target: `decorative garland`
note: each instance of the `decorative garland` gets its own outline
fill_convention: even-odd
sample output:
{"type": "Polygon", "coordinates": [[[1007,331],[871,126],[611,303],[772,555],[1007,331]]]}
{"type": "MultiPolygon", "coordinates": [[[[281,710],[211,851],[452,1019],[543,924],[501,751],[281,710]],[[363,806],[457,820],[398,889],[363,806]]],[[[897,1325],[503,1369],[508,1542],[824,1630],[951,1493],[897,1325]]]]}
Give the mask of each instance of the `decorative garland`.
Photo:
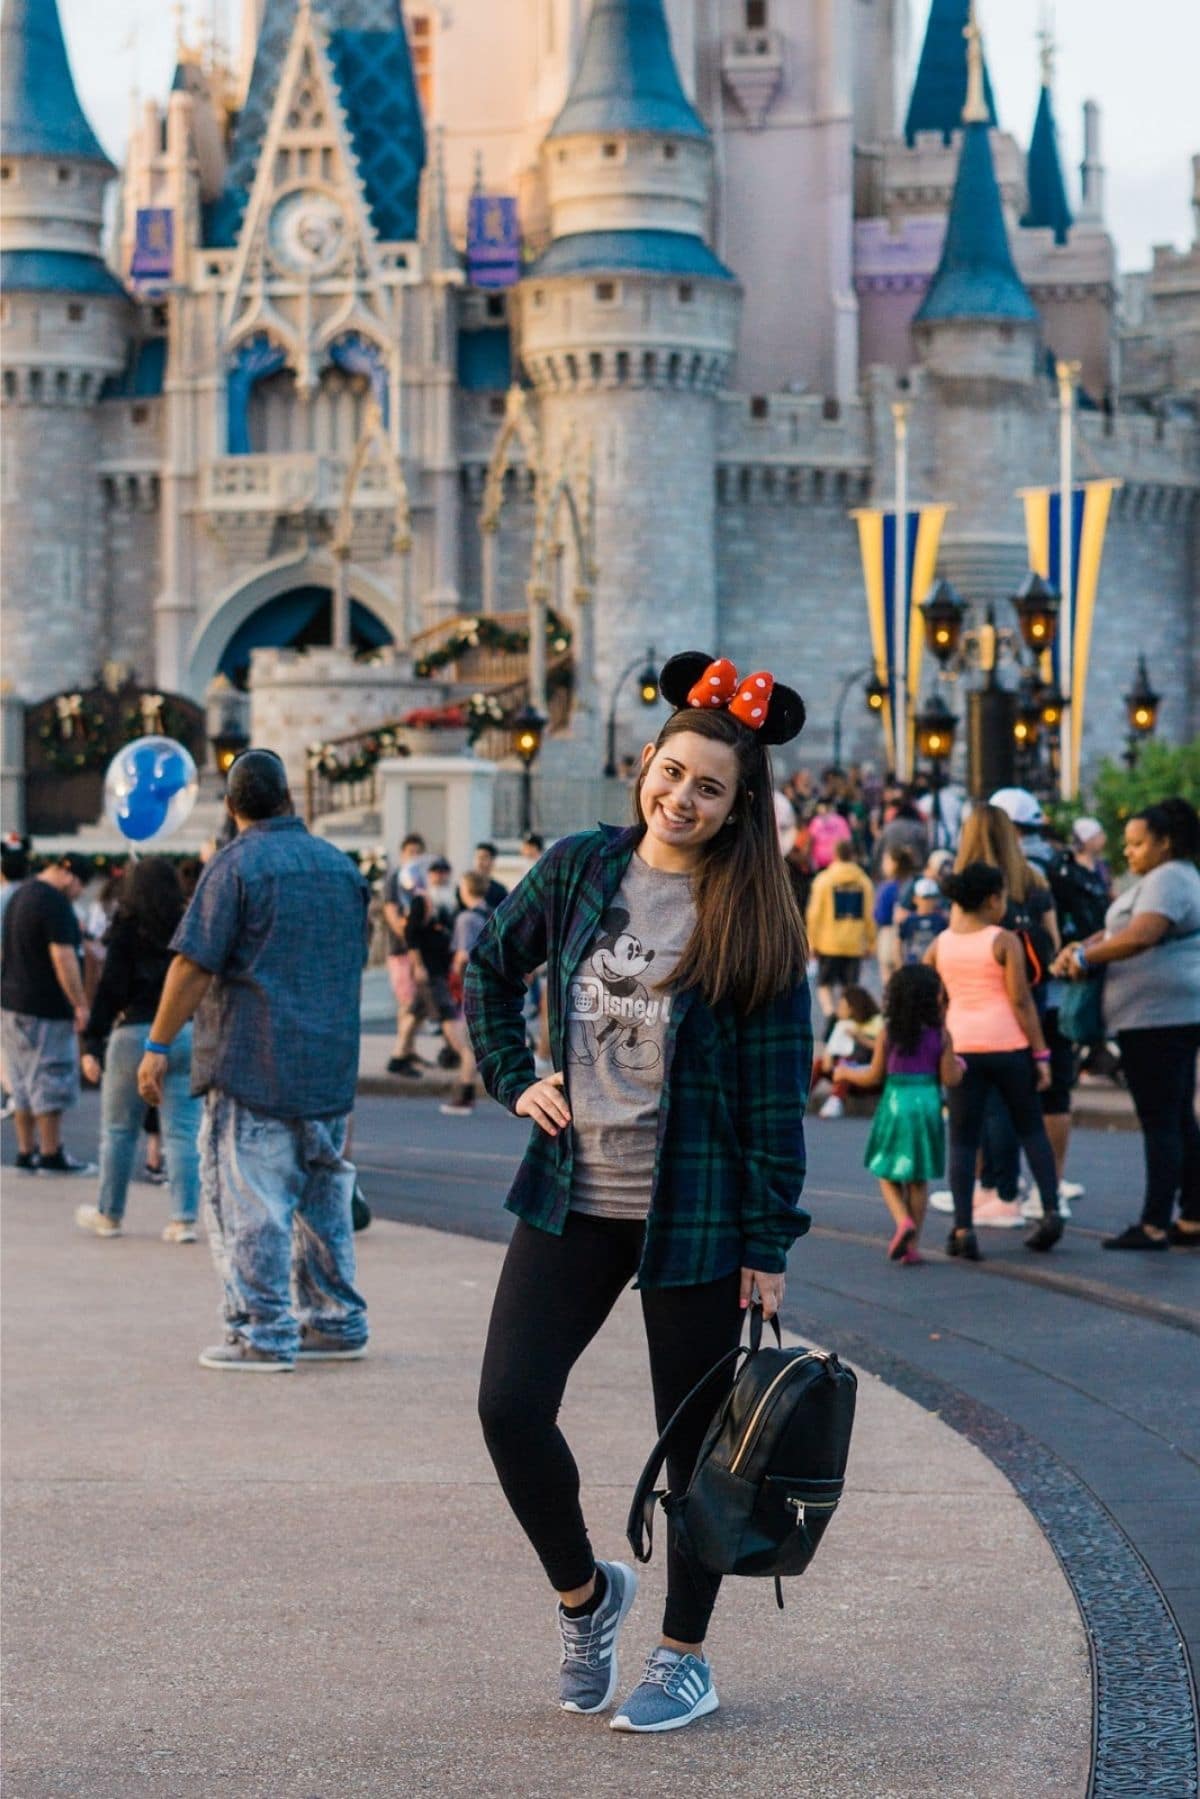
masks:
{"type": "MultiPolygon", "coordinates": [[[[487,615],[478,615],[435,650],[430,652],[414,664],[414,675],[425,679],[471,652],[482,648],[510,654],[527,654],[529,647],[529,629],[507,630],[487,615]]],[[[548,647],[559,655],[571,648],[571,630],[552,608],[547,608],[546,635],[548,647]]]]}
{"type": "Polygon", "coordinates": [[[144,736],[160,735],[187,743],[194,733],[194,720],[169,696],[149,691],[123,710],[119,720],[111,720],[92,695],[74,691],[57,697],[53,713],[43,719],[37,729],[47,770],[63,776],[104,769],[123,746],[144,736]]]}

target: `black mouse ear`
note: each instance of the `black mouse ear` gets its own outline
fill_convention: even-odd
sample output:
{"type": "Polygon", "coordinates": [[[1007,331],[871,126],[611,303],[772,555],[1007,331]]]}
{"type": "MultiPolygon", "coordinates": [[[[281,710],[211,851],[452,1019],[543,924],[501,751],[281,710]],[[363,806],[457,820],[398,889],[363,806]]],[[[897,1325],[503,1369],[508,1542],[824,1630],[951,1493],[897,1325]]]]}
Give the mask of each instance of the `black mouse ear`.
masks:
{"type": "Polygon", "coordinates": [[[705,652],[684,652],[676,655],[669,659],[663,667],[659,677],[659,690],[665,700],[677,710],[686,706],[690,692],[716,658],[705,652]]]}
{"type": "Polygon", "coordinates": [[[758,733],[760,740],[766,744],[777,745],[788,742],[800,734],[806,721],[806,707],[799,693],[787,686],[776,682],[769,702],[766,717],[758,733]]]}

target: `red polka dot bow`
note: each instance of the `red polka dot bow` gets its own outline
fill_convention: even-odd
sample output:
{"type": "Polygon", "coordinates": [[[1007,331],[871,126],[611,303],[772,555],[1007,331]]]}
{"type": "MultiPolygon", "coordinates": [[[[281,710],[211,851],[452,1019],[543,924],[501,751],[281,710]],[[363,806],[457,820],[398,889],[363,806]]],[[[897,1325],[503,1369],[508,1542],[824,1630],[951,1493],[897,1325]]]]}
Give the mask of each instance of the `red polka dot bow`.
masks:
{"type": "Polygon", "coordinates": [[[723,658],[711,663],[687,694],[687,704],[692,707],[706,709],[725,708],[749,729],[759,730],[766,722],[771,698],[775,685],[774,677],[766,671],[759,671],[740,679],[732,662],[723,658]]]}

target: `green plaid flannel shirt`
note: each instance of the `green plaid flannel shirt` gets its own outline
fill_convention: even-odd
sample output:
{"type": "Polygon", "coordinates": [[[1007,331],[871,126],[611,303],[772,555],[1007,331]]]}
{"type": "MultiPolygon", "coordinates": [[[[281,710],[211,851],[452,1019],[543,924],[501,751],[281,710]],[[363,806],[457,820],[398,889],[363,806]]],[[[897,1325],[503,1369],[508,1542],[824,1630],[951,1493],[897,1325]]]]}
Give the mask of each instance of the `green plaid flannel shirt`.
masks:
{"type": "MultiPolygon", "coordinates": [[[[780,1273],[793,1240],[808,1230],[811,1219],[798,1203],[805,1176],[804,1116],[812,1061],[811,1005],[804,980],[757,1011],[740,1018],[728,1002],[710,1008],[693,989],[675,998],[668,1029],[652,1198],[637,1285],[680,1286],[711,1282],[742,1266],[780,1273]]],[[[466,1016],[481,1078],[490,1094],[511,1111],[536,1076],[522,1018],[526,976],[547,964],[550,1043],[555,1070],[565,1069],[564,1040],[568,985],[620,885],[642,830],[605,827],[561,840],[535,864],[491,917],[472,955],[465,980],[466,1016]]],[[[574,1144],[569,1130],[552,1139],[536,1125],[505,1205],[529,1224],[561,1235],[570,1209],[574,1144]]]]}

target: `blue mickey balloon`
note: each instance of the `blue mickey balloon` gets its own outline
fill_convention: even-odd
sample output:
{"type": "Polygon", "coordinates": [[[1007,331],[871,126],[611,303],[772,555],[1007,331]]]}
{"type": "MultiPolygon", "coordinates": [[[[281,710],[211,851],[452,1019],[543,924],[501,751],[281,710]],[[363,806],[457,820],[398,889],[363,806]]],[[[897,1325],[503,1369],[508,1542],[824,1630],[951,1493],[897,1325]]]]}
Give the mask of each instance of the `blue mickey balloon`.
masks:
{"type": "Polygon", "coordinates": [[[105,807],[108,818],[128,841],[145,845],[172,834],[187,820],[199,789],[195,765],[187,749],[174,740],[157,736],[139,739],[125,746],[114,758],[107,771],[105,785],[105,807]]]}

